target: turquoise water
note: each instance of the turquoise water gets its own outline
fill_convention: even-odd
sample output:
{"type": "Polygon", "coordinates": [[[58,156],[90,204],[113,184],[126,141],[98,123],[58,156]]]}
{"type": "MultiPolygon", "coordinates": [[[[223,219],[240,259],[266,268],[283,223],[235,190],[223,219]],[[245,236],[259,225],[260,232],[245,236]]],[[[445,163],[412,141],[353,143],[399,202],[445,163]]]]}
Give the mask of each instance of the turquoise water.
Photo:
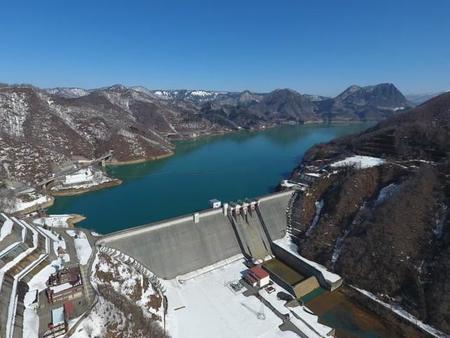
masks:
{"type": "Polygon", "coordinates": [[[102,233],[106,233],[171,217],[177,216],[206,208],[210,199],[215,198],[226,201],[255,197],[273,191],[281,179],[288,177],[291,172],[300,162],[304,154],[312,145],[330,140],[347,134],[359,132],[367,128],[369,124],[352,124],[348,125],[309,125],[285,126],[258,132],[242,132],[178,143],[175,155],[165,159],[133,165],[111,167],[107,170],[111,176],[122,179],[124,184],[116,187],[72,197],[58,197],[53,207],[49,209],[49,213],[78,213],[88,217],[80,225],[102,233]]]}

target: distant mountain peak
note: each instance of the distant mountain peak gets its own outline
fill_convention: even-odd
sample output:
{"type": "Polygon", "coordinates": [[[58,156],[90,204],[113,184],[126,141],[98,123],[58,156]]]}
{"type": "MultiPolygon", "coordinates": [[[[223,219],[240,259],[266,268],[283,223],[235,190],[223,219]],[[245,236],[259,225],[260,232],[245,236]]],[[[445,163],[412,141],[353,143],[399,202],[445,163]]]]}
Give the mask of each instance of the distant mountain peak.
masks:
{"type": "Polygon", "coordinates": [[[364,87],[353,85],[349,87],[335,98],[335,101],[337,105],[344,103],[348,105],[382,107],[390,108],[394,109],[412,106],[405,97],[397,88],[393,83],[382,83],[376,85],[364,86],[364,87]]]}
{"type": "Polygon", "coordinates": [[[293,89],[289,88],[278,88],[280,89],[276,89],[271,92],[272,93],[283,93],[288,94],[301,95],[300,93],[293,89]]]}
{"type": "Polygon", "coordinates": [[[128,87],[125,86],[121,84],[114,84],[114,85],[104,88],[104,90],[117,91],[123,91],[128,90],[128,87]]]}
{"type": "Polygon", "coordinates": [[[89,94],[89,91],[85,89],[76,87],[57,87],[55,88],[49,88],[45,90],[47,93],[67,98],[75,98],[84,96],[89,94]]]}

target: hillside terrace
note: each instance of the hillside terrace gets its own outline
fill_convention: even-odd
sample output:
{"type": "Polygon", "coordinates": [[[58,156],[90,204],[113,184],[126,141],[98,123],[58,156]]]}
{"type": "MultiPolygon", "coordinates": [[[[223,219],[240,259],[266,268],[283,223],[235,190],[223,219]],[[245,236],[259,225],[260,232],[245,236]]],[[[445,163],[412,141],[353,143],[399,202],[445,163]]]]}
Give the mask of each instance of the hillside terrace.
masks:
{"type": "Polygon", "coordinates": [[[83,273],[89,281],[89,276],[82,269],[78,268],[78,257],[75,247],[74,239],[66,234],[64,228],[60,229],[54,228],[50,230],[31,224],[26,221],[0,213],[0,336],[5,338],[32,337],[45,334],[48,324],[52,323],[51,314],[53,310],[62,306],[69,300],[73,300],[75,294],[72,290],[76,289],[80,301],[70,304],[70,318],[78,316],[85,311],[93,299],[90,287],[83,284],[83,273]],[[49,303],[44,292],[45,288],[53,292],[49,303]],[[74,269],[78,271],[76,280],[71,279],[74,269]],[[65,266],[74,267],[65,270],[65,266]],[[64,271],[70,272],[64,275],[64,271]]]}

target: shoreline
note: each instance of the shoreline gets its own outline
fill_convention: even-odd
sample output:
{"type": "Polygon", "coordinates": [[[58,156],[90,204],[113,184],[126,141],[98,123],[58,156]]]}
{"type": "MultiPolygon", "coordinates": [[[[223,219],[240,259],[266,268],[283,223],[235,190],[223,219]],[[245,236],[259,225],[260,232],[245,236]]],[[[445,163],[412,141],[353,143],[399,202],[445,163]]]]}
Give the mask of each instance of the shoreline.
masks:
{"type": "Polygon", "coordinates": [[[118,161],[117,160],[104,163],[106,164],[104,165],[108,167],[111,166],[111,167],[118,166],[123,166],[137,164],[154,161],[157,160],[164,159],[172,156],[175,155],[175,151],[170,151],[169,153],[161,155],[150,157],[152,158],[143,158],[134,160],[118,161]]]}
{"type": "Polygon", "coordinates": [[[114,187],[119,185],[123,183],[123,181],[119,179],[113,178],[111,179],[113,180],[103,183],[87,188],[83,188],[77,189],[71,188],[58,191],[50,191],[49,193],[50,195],[55,197],[68,196],[74,196],[83,194],[88,192],[92,192],[103,189],[114,187]]]}
{"type": "MultiPolygon", "coordinates": [[[[190,142],[198,140],[206,139],[210,137],[219,137],[231,134],[242,132],[250,133],[261,132],[280,127],[297,126],[308,125],[306,126],[321,125],[334,125],[351,124],[374,123],[381,122],[379,121],[309,121],[301,123],[290,123],[270,125],[263,128],[251,129],[245,129],[226,131],[220,131],[206,135],[202,135],[192,138],[185,138],[177,140],[171,140],[174,142],[184,143],[185,142],[190,142]]],[[[143,158],[132,160],[124,160],[122,161],[116,160],[104,163],[106,167],[124,166],[138,164],[160,160],[176,155],[175,146],[174,149],[170,151],[166,154],[155,156],[148,158],[143,158]]],[[[73,189],[69,192],[51,192],[49,195],[57,197],[64,196],[74,196],[106,188],[117,186],[123,183],[120,179],[112,177],[110,178],[121,182],[113,185],[101,184],[94,187],[83,189],[73,189]]]]}
{"type": "MultiPolygon", "coordinates": [[[[197,137],[174,139],[169,140],[176,143],[192,142],[213,137],[218,137],[235,134],[236,133],[253,133],[262,132],[277,128],[299,126],[312,126],[316,125],[320,126],[327,125],[359,124],[370,123],[378,123],[383,120],[354,121],[306,121],[302,123],[284,123],[265,126],[266,127],[248,129],[242,128],[242,129],[226,131],[218,131],[210,134],[197,136],[197,137]]],[[[122,161],[116,160],[104,163],[106,167],[122,166],[145,163],[167,158],[176,155],[176,145],[173,150],[166,154],[155,156],[148,158],[142,158],[134,160],[124,160],[122,161]]]]}
{"type": "MultiPolygon", "coordinates": [[[[105,163],[105,167],[115,167],[139,164],[165,159],[170,157],[176,155],[176,143],[184,143],[193,142],[210,138],[214,138],[239,133],[255,133],[262,132],[277,128],[299,126],[313,126],[354,124],[374,123],[378,121],[310,121],[312,122],[296,123],[288,123],[265,126],[264,128],[252,129],[244,129],[225,131],[220,131],[209,134],[191,138],[184,138],[177,140],[170,140],[175,143],[174,148],[169,153],[149,158],[143,158],[134,160],[118,161],[117,160],[105,163]]],[[[56,197],[64,197],[75,196],[117,186],[123,184],[122,180],[112,177],[111,178],[116,181],[120,181],[120,183],[101,185],[85,189],[78,189],[70,191],[58,192],[51,192],[50,195],[56,197]]],[[[291,170],[290,175],[298,168],[298,165],[291,170]]],[[[54,203],[54,199],[53,202],[44,208],[50,208],[54,203]]]]}
{"type": "Polygon", "coordinates": [[[71,228],[75,228],[76,224],[81,222],[87,219],[88,218],[80,214],[70,214],[70,218],[67,221],[68,227],[71,228]]]}

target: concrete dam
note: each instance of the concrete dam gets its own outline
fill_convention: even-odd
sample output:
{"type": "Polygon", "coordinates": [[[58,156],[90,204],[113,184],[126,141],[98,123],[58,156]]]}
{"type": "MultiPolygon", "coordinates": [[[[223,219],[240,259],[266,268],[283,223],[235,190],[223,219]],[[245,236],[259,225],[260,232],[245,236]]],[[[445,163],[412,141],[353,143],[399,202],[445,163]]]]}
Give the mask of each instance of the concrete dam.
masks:
{"type": "Polygon", "coordinates": [[[286,211],[293,193],[289,191],[267,195],[249,203],[237,204],[224,204],[222,208],[210,209],[192,214],[120,231],[106,236],[99,240],[98,244],[113,248],[132,256],[161,278],[168,279],[200,269],[241,253],[248,257],[262,259],[271,254],[271,242],[286,236],[287,218],[286,211]]]}
{"type": "Polygon", "coordinates": [[[262,265],[293,294],[297,296],[302,296],[320,285],[330,291],[341,285],[342,279],[317,263],[305,259],[298,254],[296,247],[291,248],[292,241],[286,235],[288,227],[288,219],[287,214],[294,196],[294,191],[287,191],[264,196],[251,201],[232,203],[225,203],[221,208],[210,209],[184,216],[116,232],[101,238],[96,244],[118,250],[136,259],[159,277],[165,279],[171,279],[201,269],[239,254],[241,254],[257,263],[267,262],[262,265]]]}

